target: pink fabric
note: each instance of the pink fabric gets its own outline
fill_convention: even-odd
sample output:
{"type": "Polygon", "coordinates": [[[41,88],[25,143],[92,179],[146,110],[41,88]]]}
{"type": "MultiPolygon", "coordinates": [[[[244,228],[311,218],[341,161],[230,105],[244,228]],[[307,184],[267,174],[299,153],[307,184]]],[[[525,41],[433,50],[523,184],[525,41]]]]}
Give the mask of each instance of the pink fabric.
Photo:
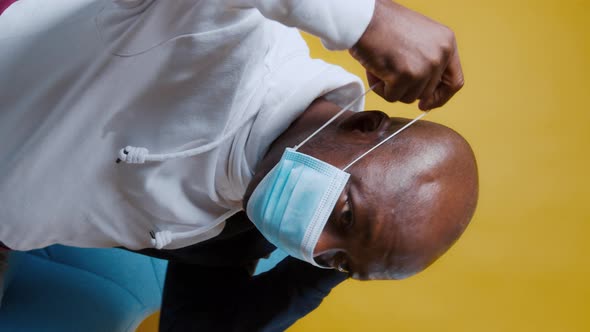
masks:
{"type": "Polygon", "coordinates": [[[12,4],[18,0],[0,0],[0,15],[12,4]]]}

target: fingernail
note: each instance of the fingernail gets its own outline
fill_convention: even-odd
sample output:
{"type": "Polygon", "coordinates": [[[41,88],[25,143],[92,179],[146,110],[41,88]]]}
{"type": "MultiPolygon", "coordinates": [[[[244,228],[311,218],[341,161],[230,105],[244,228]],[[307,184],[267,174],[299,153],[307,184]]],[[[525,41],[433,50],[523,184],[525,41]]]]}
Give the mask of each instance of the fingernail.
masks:
{"type": "Polygon", "coordinates": [[[418,105],[419,109],[423,111],[427,111],[428,110],[430,105],[426,101],[422,100],[421,100],[418,105]]]}

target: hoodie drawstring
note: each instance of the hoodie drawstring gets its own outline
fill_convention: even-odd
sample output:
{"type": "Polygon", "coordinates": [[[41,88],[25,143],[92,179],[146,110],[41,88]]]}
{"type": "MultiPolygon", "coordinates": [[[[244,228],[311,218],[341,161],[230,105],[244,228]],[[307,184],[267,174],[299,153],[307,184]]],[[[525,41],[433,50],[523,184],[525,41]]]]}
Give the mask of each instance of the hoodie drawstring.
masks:
{"type": "MultiPolygon", "coordinates": [[[[146,162],[159,161],[163,161],[171,159],[192,157],[211,150],[217,147],[224,141],[232,136],[234,136],[239,129],[255,117],[258,113],[255,113],[246,118],[242,125],[236,127],[217,139],[207,144],[191,149],[173,153],[155,154],[150,154],[148,149],[143,147],[126,146],[125,148],[119,150],[118,157],[115,162],[117,163],[123,162],[129,164],[142,164],[146,162]]],[[[154,248],[161,249],[170,244],[174,238],[179,238],[179,235],[175,236],[169,231],[165,230],[163,231],[150,231],[151,243],[154,248]]],[[[188,236],[190,234],[184,234],[184,236],[180,236],[180,238],[188,236]]],[[[232,210],[232,215],[236,212],[232,210]]]]}
{"type": "MultiPolygon", "coordinates": [[[[242,126],[237,126],[222,136],[215,140],[199,147],[178,152],[157,154],[150,154],[148,149],[144,147],[127,146],[124,148],[119,150],[118,157],[116,161],[117,163],[124,162],[130,164],[142,164],[146,162],[159,161],[163,161],[172,159],[192,157],[211,150],[219,146],[224,141],[230,137],[235,135],[236,133],[242,126]]],[[[254,118],[258,114],[254,113],[245,120],[243,124],[247,123],[254,118]]]]}
{"type": "Polygon", "coordinates": [[[145,148],[128,146],[119,151],[119,156],[116,161],[118,164],[122,161],[127,163],[136,164],[143,164],[146,160],[146,158],[149,154],[149,150],[145,148]]]}
{"type": "MultiPolygon", "coordinates": [[[[185,232],[181,234],[177,233],[173,233],[167,230],[157,230],[159,231],[151,230],[149,233],[151,240],[151,244],[154,248],[158,249],[162,249],[168,245],[174,240],[176,240],[184,238],[188,238],[202,234],[202,233],[211,231],[213,228],[218,227],[219,224],[215,224],[208,227],[196,229],[188,232],[185,232]]],[[[241,208],[237,208],[229,211],[222,215],[219,219],[223,220],[227,219],[238,212],[243,210],[241,208]]]]}
{"type": "Polygon", "coordinates": [[[172,242],[172,234],[171,232],[166,230],[167,231],[156,231],[158,232],[150,231],[149,233],[152,238],[151,241],[152,246],[157,249],[161,249],[163,248],[172,242]]]}

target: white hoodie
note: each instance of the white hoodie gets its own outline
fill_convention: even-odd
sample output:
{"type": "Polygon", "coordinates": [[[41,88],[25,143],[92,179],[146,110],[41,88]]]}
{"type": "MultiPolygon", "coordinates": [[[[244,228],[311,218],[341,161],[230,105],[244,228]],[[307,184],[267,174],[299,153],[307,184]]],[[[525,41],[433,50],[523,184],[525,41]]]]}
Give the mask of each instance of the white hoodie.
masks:
{"type": "MultiPolygon", "coordinates": [[[[62,0],[58,1],[28,0],[15,3],[0,18],[0,241],[12,249],[27,250],[57,243],[82,247],[181,248],[214,237],[223,229],[225,219],[241,209],[243,195],[257,165],[269,146],[314,99],[323,96],[343,106],[362,92],[362,84],[358,78],[337,67],[309,58],[307,47],[297,31],[278,22],[305,29],[321,37],[329,48],[346,48],[352,46],[364,31],[372,15],[374,0],[351,1],[191,0],[62,0]],[[119,150],[128,145],[148,148],[150,153],[163,154],[195,149],[195,156],[136,164],[115,163],[119,150]]],[[[362,101],[354,109],[362,109],[362,101]]]]}

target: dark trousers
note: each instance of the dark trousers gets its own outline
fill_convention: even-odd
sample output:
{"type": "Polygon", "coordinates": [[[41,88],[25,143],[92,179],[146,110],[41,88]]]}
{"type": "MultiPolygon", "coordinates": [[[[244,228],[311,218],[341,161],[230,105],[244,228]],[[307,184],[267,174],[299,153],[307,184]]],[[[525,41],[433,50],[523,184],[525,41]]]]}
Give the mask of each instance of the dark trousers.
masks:
{"type": "Polygon", "coordinates": [[[160,322],[160,331],[284,331],[296,321],[318,307],[330,290],[347,278],[345,274],[332,270],[320,269],[288,256],[274,268],[268,272],[252,277],[245,267],[206,267],[202,265],[169,263],[165,286],[160,322]]]}

